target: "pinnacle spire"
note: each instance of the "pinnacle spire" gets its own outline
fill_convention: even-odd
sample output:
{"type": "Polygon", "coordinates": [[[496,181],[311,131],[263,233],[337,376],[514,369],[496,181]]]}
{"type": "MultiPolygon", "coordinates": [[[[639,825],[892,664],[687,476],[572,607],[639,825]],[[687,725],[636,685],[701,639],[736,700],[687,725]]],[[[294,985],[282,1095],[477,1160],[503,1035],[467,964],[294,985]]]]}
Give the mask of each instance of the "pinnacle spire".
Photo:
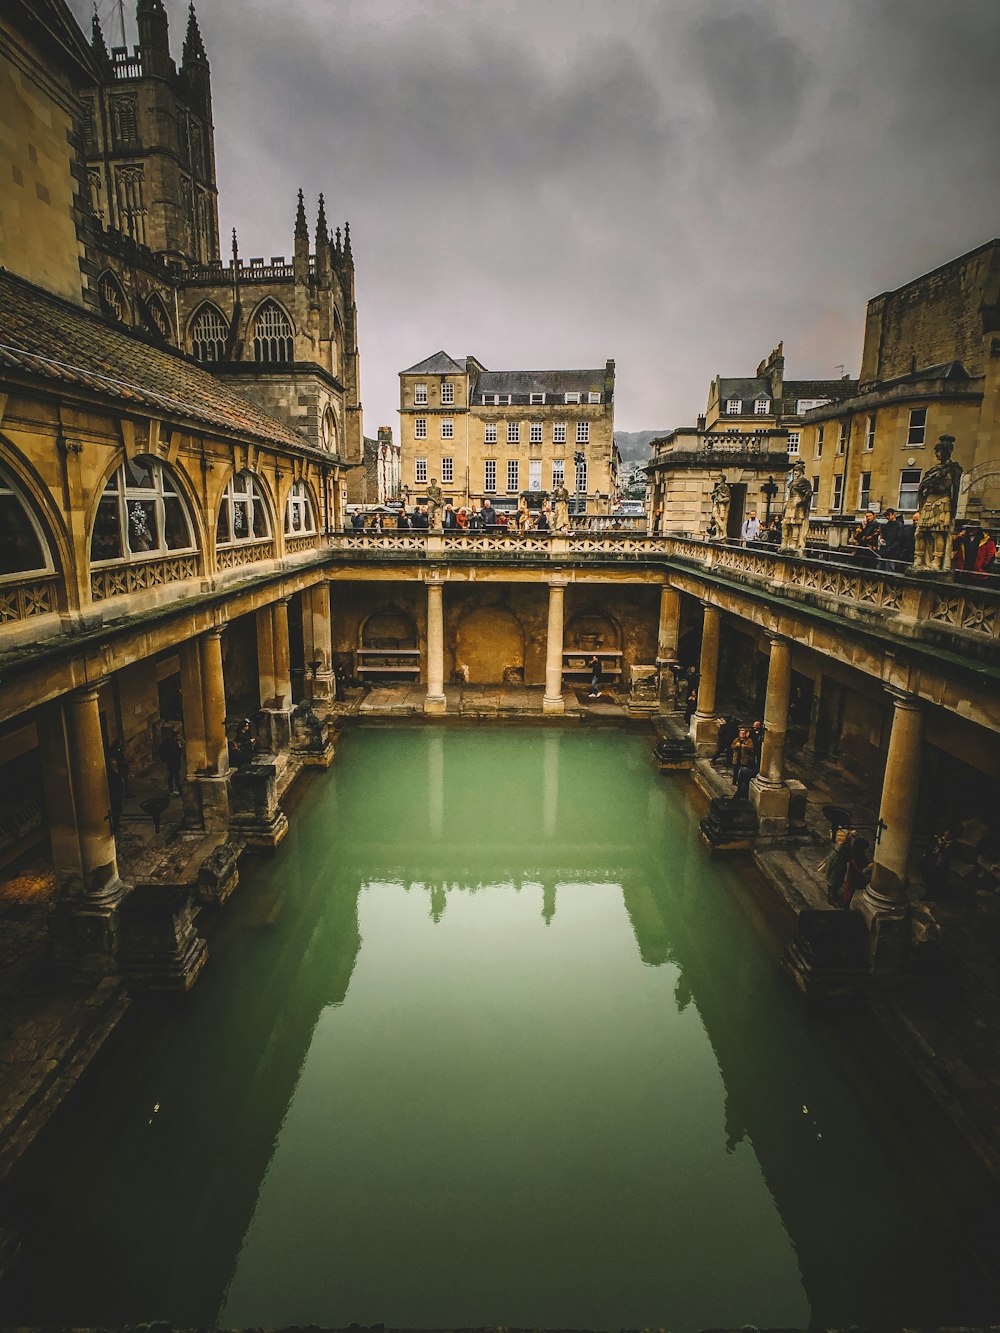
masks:
{"type": "Polygon", "coordinates": [[[92,17],[92,47],[99,62],[103,67],[110,63],[109,56],[104,37],[95,0],[94,10],[92,17]]]}
{"type": "Polygon", "coordinates": [[[342,250],[341,227],[338,224],[335,231],[335,249],[338,255],[342,250]]]}
{"type": "Polygon", "coordinates": [[[326,218],[324,196],[322,192],[319,195],[318,213],[316,227],[316,241],[317,247],[321,244],[328,244],[329,238],[327,222],[326,218]]]}
{"type": "Polygon", "coordinates": [[[194,63],[208,63],[207,57],[199,27],[193,0],[189,6],[188,23],[183,47],[182,66],[194,63]]]}
{"type": "Polygon", "coordinates": [[[350,226],[349,221],[345,221],[344,232],[344,244],[343,249],[344,257],[349,260],[353,257],[352,252],[350,230],[350,226]]]}
{"type": "Polygon", "coordinates": [[[238,250],[237,232],[235,227],[232,228],[232,257],[234,266],[237,266],[239,261],[238,250]]]}
{"type": "Polygon", "coordinates": [[[303,190],[300,188],[298,191],[295,227],[295,234],[297,238],[303,238],[308,240],[308,226],[304,206],[303,190]]]}

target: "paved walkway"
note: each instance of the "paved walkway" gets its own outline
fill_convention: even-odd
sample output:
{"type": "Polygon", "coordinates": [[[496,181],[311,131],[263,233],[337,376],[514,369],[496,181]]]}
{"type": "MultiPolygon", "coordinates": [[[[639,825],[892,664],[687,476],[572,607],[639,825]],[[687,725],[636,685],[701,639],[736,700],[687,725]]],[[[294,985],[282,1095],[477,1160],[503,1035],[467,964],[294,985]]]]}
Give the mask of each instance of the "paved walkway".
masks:
{"type": "MultiPolygon", "coordinates": [[[[543,711],[544,687],[515,684],[491,685],[469,684],[445,685],[446,716],[471,718],[536,717],[548,716],[543,711]]],[[[403,682],[375,686],[363,691],[348,691],[347,700],[334,706],[337,715],[354,715],[366,717],[423,717],[426,685],[403,682]]],[[[596,699],[589,699],[586,688],[564,691],[565,716],[581,719],[588,717],[623,719],[628,715],[619,695],[607,689],[596,699]]]]}

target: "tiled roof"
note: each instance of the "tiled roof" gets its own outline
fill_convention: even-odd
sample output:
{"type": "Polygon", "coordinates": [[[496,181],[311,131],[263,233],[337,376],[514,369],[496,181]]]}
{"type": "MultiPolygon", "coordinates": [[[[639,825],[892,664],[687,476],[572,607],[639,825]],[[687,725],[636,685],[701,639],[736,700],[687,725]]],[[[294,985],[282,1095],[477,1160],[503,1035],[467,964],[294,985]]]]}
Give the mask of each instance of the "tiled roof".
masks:
{"type": "Polygon", "coordinates": [[[752,401],[762,394],[770,399],[771,395],[771,390],[769,381],[761,376],[756,378],[720,378],[719,385],[719,393],[720,401],[735,399],[748,402],[752,401]]]}
{"type": "Polygon", "coordinates": [[[841,400],[848,397],[856,391],[858,380],[840,378],[831,380],[814,380],[804,381],[786,380],[782,387],[782,396],[784,401],[806,399],[825,398],[835,400],[841,400]]]}
{"type": "Polygon", "coordinates": [[[444,374],[465,373],[465,366],[455,361],[445,352],[441,350],[399,374],[444,374]]]}
{"type": "Polygon", "coordinates": [[[479,375],[473,391],[475,395],[485,394],[490,395],[498,394],[527,397],[532,393],[561,394],[568,392],[603,392],[606,370],[602,367],[598,369],[521,371],[482,371],[479,375]]]}
{"type": "Polygon", "coordinates": [[[85,390],[175,421],[196,423],[223,434],[247,437],[282,446],[309,447],[303,438],[240,394],[179,354],[146,343],[90,313],[0,268],[0,366],[17,370],[20,374],[85,390]]]}

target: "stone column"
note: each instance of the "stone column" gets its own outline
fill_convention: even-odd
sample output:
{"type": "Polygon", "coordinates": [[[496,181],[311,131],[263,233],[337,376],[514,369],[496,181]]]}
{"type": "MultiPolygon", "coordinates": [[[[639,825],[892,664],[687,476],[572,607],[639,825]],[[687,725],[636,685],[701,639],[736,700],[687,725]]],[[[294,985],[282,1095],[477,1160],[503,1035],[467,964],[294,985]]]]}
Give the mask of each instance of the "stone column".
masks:
{"type": "Polygon", "coordinates": [[[907,881],[919,792],[924,725],[923,705],[917,697],[890,688],[894,711],[879,814],[881,837],[874,849],[870,884],[853,899],[851,906],[865,917],[871,932],[871,956],[873,966],[880,971],[898,967],[907,946],[908,916],[907,881]]]}
{"type": "Polygon", "coordinates": [[[226,713],[225,687],[221,646],[222,627],[216,627],[206,632],[198,641],[202,689],[205,736],[205,765],[197,780],[201,793],[203,826],[209,831],[227,827],[230,812],[229,797],[229,779],[230,769],[227,734],[225,729],[226,713]]]}
{"type": "Polygon", "coordinates": [[[273,707],[275,694],[275,671],[272,612],[269,604],[257,610],[255,617],[257,641],[259,696],[261,708],[273,707]]]}
{"type": "Polygon", "coordinates": [[[760,820],[761,833],[784,832],[788,821],[789,790],[784,780],[784,757],[791,684],[791,642],[780,635],[770,635],[770,654],[764,715],[765,733],[762,748],[760,772],[751,782],[751,798],[760,820]]]}
{"type": "Polygon", "coordinates": [[[56,700],[39,708],[37,718],[41,774],[50,846],[57,887],[61,887],[70,875],[82,879],[82,864],[70,766],[69,746],[63,700],[56,700]]]}
{"type": "Polygon", "coordinates": [[[121,899],[122,889],[118,877],[115,837],[112,830],[103,737],[100,724],[99,689],[97,685],[88,685],[70,694],[67,703],[67,715],[70,765],[79,842],[83,883],[87,896],[99,902],[121,899]]]}
{"type": "Polygon", "coordinates": [[[677,661],[681,604],[679,591],[665,583],[661,590],[657,648],[657,666],[659,674],[659,699],[661,705],[674,706],[675,676],[671,668],[677,661]]]}
{"type": "Polygon", "coordinates": [[[562,690],[565,580],[551,580],[549,585],[548,623],[547,628],[545,691],[543,698],[543,712],[547,714],[561,714],[566,710],[562,690]]]}
{"type": "Polygon", "coordinates": [[[446,698],[444,692],[444,640],[443,617],[443,586],[439,580],[428,580],[427,585],[428,604],[427,611],[427,691],[424,703],[424,713],[444,713],[446,709],[446,698]]]}
{"type": "Polygon", "coordinates": [[[290,659],[287,606],[289,598],[283,598],[260,609],[256,614],[260,700],[266,734],[260,736],[262,747],[275,754],[288,748],[290,740],[291,689],[290,674],[290,659]]]}
{"type": "Polygon", "coordinates": [[[719,723],[716,713],[716,697],[721,627],[721,611],[708,603],[703,603],[703,626],[699,674],[699,682],[697,708],[692,718],[690,732],[698,754],[713,754],[717,739],[719,723]]]}
{"type": "Polygon", "coordinates": [[[332,700],[335,692],[332,659],[332,633],[329,583],[323,582],[303,593],[303,625],[307,692],[309,697],[315,702],[332,700]],[[318,663],[314,673],[313,663],[318,663]]]}
{"type": "Polygon", "coordinates": [[[286,712],[291,709],[290,646],[289,642],[288,609],[289,597],[283,597],[271,604],[274,663],[274,685],[275,709],[286,712]]]}
{"type": "Polygon", "coordinates": [[[199,639],[190,639],[180,645],[181,692],[184,732],[186,781],[191,782],[207,768],[204,693],[201,671],[201,656],[199,639]]]}

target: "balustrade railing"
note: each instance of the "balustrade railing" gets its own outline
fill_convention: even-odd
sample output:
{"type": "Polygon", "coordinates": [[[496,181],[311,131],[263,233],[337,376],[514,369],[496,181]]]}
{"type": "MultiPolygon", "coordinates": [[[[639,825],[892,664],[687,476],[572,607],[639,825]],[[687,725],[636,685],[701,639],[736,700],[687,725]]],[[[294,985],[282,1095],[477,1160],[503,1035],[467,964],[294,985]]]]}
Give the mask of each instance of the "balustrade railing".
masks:
{"type": "Polygon", "coordinates": [[[112,597],[149,589],[165,584],[196,577],[198,573],[199,557],[194,553],[190,553],[119,565],[93,570],[91,574],[91,599],[96,602],[112,597]]]}
{"type": "Polygon", "coordinates": [[[58,609],[58,578],[55,574],[29,579],[19,583],[7,583],[0,585],[0,625],[20,621],[48,614],[58,609]]]}
{"type": "Polygon", "coordinates": [[[243,566],[274,558],[275,550],[273,539],[249,543],[222,548],[217,551],[216,561],[218,569],[225,570],[243,566]]]}

